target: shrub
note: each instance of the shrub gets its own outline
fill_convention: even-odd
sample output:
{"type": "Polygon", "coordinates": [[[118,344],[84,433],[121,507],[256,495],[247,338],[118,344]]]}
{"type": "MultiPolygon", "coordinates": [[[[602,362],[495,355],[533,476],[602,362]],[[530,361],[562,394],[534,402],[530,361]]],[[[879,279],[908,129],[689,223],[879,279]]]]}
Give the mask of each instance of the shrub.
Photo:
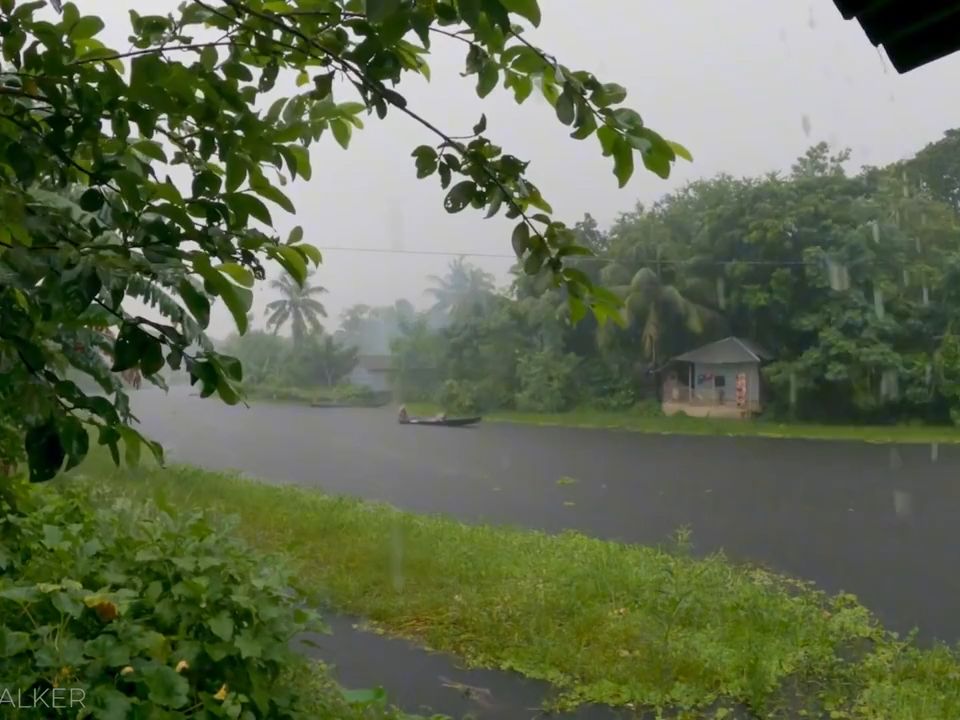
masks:
{"type": "Polygon", "coordinates": [[[289,647],[291,638],[303,631],[320,629],[317,615],[305,609],[290,573],[279,563],[266,561],[228,533],[228,527],[207,513],[163,511],[154,505],[113,498],[87,482],[73,481],[67,487],[35,489],[26,496],[27,514],[5,517],[0,527],[0,678],[27,697],[52,697],[52,688],[82,693],[84,708],[45,709],[47,717],[282,718],[315,718],[315,698],[309,698],[295,679],[303,670],[303,660],[289,647]]]}
{"type": "Polygon", "coordinates": [[[471,413],[480,411],[481,405],[479,387],[474,383],[468,381],[446,380],[441,387],[438,398],[439,404],[448,411],[460,413],[471,413]]]}
{"type": "Polygon", "coordinates": [[[539,412],[557,412],[568,409],[572,405],[574,385],[574,375],[580,360],[573,354],[562,355],[549,351],[542,351],[521,356],[518,361],[518,375],[521,389],[517,396],[517,408],[522,411],[539,412]]]}

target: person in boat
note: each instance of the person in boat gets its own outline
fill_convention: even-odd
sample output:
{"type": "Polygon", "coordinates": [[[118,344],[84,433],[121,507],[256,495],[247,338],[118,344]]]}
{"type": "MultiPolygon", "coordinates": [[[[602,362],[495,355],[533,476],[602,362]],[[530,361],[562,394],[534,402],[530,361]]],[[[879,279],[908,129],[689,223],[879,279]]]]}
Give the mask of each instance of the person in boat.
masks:
{"type": "Polygon", "coordinates": [[[399,423],[404,424],[409,423],[409,417],[407,409],[406,409],[405,405],[400,407],[398,419],[399,423]]]}

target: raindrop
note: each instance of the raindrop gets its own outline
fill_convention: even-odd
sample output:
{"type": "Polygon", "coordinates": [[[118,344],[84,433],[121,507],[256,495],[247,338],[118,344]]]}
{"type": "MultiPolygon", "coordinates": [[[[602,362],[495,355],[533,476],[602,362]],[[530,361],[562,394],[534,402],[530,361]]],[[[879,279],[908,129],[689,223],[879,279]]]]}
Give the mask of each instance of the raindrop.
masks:
{"type": "Polygon", "coordinates": [[[871,224],[872,226],[872,231],[873,239],[875,243],[879,244],[880,240],[880,229],[878,221],[874,220],[871,224]]]}
{"type": "Polygon", "coordinates": [[[390,540],[390,565],[391,579],[394,590],[398,592],[402,591],[404,586],[403,561],[403,540],[399,525],[396,521],[391,525],[390,540]]]}
{"type": "Polygon", "coordinates": [[[779,31],[779,36],[780,42],[787,46],[788,43],[788,37],[787,32],[785,28],[781,28],[779,31]]]}
{"type": "Polygon", "coordinates": [[[716,280],[716,284],[717,300],[719,308],[722,310],[726,308],[725,289],[725,280],[723,276],[718,276],[716,280]]]}
{"type": "Polygon", "coordinates": [[[813,5],[809,5],[808,25],[811,29],[815,29],[817,24],[815,16],[814,11],[813,5]]]}
{"type": "Polygon", "coordinates": [[[910,283],[910,279],[909,272],[905,267],[902,272],[903,282],[904,287],[908,287],[910,283]]]}
{"type": "Polygon", "coordinates": [[[927,386],[930,386],[932,383],[932,365],[928,362],[925,367],[925,381],[927,386]]]}
{"type": "Polygon", "coordinates": [[[849,272],[845,264],[840,263],[828,257],[827,262],[828,279],[831,289],[838,291],[844,291],[849,290],[850,284],[849,272]]]}
{"type": "Polygon", "coordinates": [[[885,308],[882,293],[879,287],[874,287],[874,308],[878,319],[884,319],[885,315],[885,308]]]}
{"type": "Polygon", "coordinates": [[[803,131],[808,138],[811,133],[812,126],[810,118],[807,114],[803,114],[801,122],[803,131]]]}
{"type": "Polygon", "coordinates": [[[902,465],[902,460],[899,452],[896,447],[891,447],[889,454],[889,463],[890,469],[895,470],[901,469],[902,465]]]}
{"type": "Polygon", "coordinates": [[[915,246],[918,253],[922,253],[922,246],[921,241],[919,237],[915,238],[915,246]]]}
{"type": "Polygon", "coordinates": [[[927,223],[927,216],[925,211],[921,213],[921,227],[925,227],[927,223]]]}
{"type": "Polygon", "coordinates": [[[899,397],[898,376],[896,370],[890,369],[883,371],[881,376],[880,393],[883,400],[894,401],[899,397]]]}
{"type": "Polygon", "coordinates": [[[893,493],[894,509],[897,517],[902,518],[908,517],[912,514],[913,506],[911,494],[903,491],[894,491],[893,493]]]}
{"type": "Polygon", "coordinates": [[[922,303],[925,307],[929,305],[929,289],[925,284],[922,288],[922,303]]]}
{"type": "Polygon", "coordinates": [[[939,453],[939,444],[935,442],[931,443],[930,454],[932,462],[937,462],[939,453]]]}
{"type": "Polygon", "coordinates": [[[795,371],[791,371],[789,379],[789,401],[791,406],[795,406],[797,402],[797,379],[795,371]]]}

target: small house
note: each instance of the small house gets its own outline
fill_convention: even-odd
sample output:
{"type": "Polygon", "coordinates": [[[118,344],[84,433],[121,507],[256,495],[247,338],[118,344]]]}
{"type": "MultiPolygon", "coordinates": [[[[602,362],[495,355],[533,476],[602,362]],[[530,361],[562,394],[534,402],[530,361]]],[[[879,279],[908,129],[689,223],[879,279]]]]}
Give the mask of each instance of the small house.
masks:
{"type": "Polygon", "coordinates": [[[751,341],[731,336],[679,355],[670,360],[663,370],[662,408],[665,414],[671,415],[679,412],[698,417],[746,418],[762,410],[763,402],[760,368],[763,362],[773,359],[770,354],[751,341]]]}
{"type": "Polygon", "coordinates": [[[348,376],[348,382],[354,385],[367,387],[377,393],[390,391],[390,382],[393,369],[393,359],[391,355],[359,355],[357,364],[348,376]]]}

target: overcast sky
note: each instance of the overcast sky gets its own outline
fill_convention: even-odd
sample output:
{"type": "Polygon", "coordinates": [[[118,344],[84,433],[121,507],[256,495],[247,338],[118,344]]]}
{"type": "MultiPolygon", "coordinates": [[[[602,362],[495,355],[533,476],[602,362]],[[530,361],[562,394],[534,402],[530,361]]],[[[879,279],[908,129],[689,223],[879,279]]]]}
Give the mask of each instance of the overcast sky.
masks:
{"type": "MultiPolygon", "coordinates": [[[[605,225],[639,201],[647,203],[693,179],[725,172],[740,176],[786,169],[808,146],[820,140],[852,148],[854,165],[887,163],[909,155],[960,122],[960,101],[951,90],[960,74],[960,56],[952,56],[900,77],[866,38],[856,21],[844,21],[829,0],[543,0],[544,21],[530,38],[571,68],[592,70],[605,82],[619,82],[629,90],[628,104],[638,110],[650,127],[690,148],[695,162],[680,164],[667,182],[639,168],[627,187],[618,191],[609,160],[602,158],[596,139],[572,141],[544,101],[534,96],[522,106],[515,105],[510,92],[499,89],[482,101],[474,95],[474,78],[462,79],[463,45],[437,37],[431,54],[432,82],[413,77],[401,87],[412,108],[452,134],[467,134],[482,112],[488,116],[488,135],[510,152],[532,161],[529,171],[560,219],[572,224],[588,211],[605,225]]],[[[403,296],[422,308],[429,303],[424,291],[432,274],[441,274],[456,254],[509,254],[509,220],[483,220],[482,213],[468,210],[452,217],[443,210],[438,179],[416,180],[410,150],[434,139],[404,115],[393,113],[381,122],[373,115],[345,152],[328,136],[312,147],[313,179],[286,188],[299,210],[295,218],[277,208],[273,215],[283,236],[295,224],[303,225],[306,239],[321,248],[356,248],[352,251],[326,250],[318,281],[328,288],[329,330],[334,330],[339,312],[357,302],[380,306],[403,296]],[[451,256],[364,252],[360,249],[423,251],[451,256]]],[[[145,14],[171,10],[177,2],[126,3],[121,0],[79,0],[80,11],[98,13],[108,22],[103,41],[119,50],[128,47],[129,7],[145,14]]],[[[508,258],[475,257],[470,260],[507,282],[508,258]]],[[[210,330],[219,337],[233,330],[226,310],[220,307],[210,330]]],[[[255,309],[259,325],[271,293],[259,289],[255,309]]]]}

